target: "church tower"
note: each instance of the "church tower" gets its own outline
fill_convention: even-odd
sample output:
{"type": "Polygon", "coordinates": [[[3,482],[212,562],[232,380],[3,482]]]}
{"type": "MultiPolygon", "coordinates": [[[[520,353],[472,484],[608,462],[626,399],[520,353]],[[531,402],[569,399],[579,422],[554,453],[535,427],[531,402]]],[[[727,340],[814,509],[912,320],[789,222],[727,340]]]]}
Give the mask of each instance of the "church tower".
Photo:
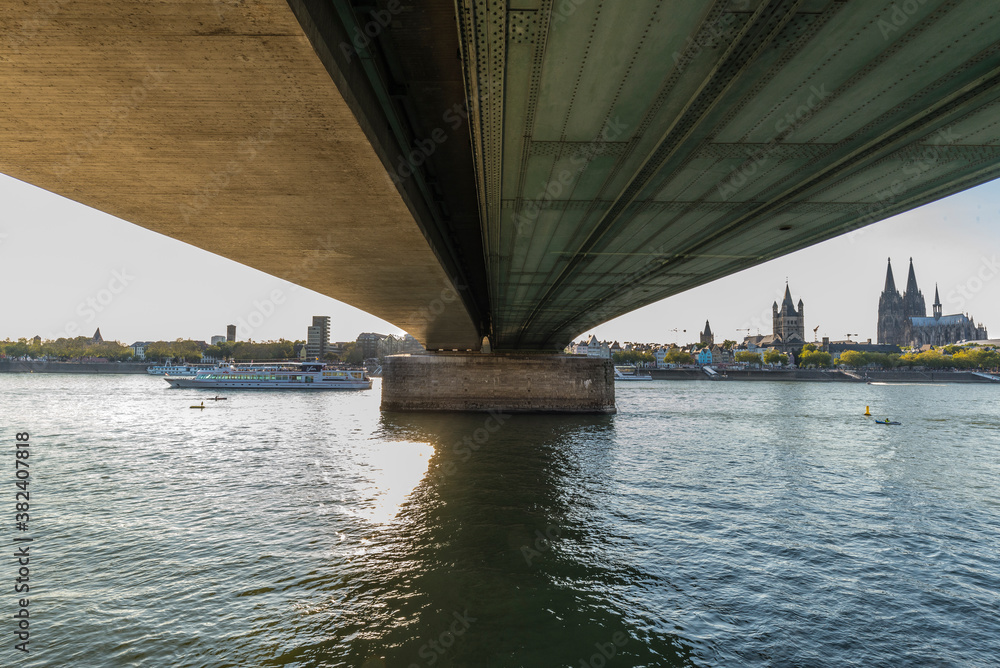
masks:
{"type": "Polygon", "coordinates": [[[904,299],[895,287],[890,258],[888,264],[884,289],[879,301],[877,329],[877,340],[879,344],[888,344],[901,345],[907,343],[906,337],[907,321],[905,314],[904,299]]]}
{"type": "Polygon", "coordinates": [[[933,316],[935,320],[939,320],[942,316],[942,305],[940,302],[938,287],[936,283],[935,288],[935,300],[932,306],[933,310],[933,316]]]}
{"type": "Polygon", "coordinates": [[[701,345],[706,346],[710,346],[714,345],[714,336],[710,328],[709,322],[707,319],[704,331],[700,333],[700,341],[701,345]]]}
{"type": "Polygon", "coordinates": [[[780,309],[775,301],[772,307],[773,315],[773,337],[790,350],[800,347],[805,343],[804,326],[804,304],[800,298],[797,309],[793,302],[788,285],[786,283],[786,291],[780,309]]]}

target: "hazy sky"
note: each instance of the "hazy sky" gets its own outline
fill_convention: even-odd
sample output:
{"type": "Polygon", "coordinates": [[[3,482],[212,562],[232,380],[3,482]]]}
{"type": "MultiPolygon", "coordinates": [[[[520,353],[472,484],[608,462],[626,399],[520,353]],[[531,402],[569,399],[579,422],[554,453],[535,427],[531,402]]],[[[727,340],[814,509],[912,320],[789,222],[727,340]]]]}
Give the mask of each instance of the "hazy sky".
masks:
{"type": "MultiPolygon", "coordinates": [[[[98,326],[105,339],[130,343],[136,340],[208,339],[224,332],[227,324],[240,322],[239,339],[304,339],[313,315],[331,315],[332,340],[352,340],[362,331],[401,333],[400,329],[348,305],[131,224],[5,176],[0,176],[3,215],[0,221],[0,273],[3,283],[0,337],[91,335],[98,326]],[[277,294],[283,303],[270,303],[277,294]]],[[[986,325],[995,339],[1000,332],[1000,182],[994,182],[670,298],[581,333],[609,340],[682,343],[694,341],[708,318],[717,339],[742,339],[746,332],[771,334],[771,304],[782,297],[787,276],[794,301],[804,300],[807,339],[818,325],[817,336],[875,338],[878,299],[884,283],[887,256],[892,258],[897,288],[904,289],[909,257],[913,256],[918,283],[930,310],[937,281],[945,314],[967,312],[986,325]]]]}

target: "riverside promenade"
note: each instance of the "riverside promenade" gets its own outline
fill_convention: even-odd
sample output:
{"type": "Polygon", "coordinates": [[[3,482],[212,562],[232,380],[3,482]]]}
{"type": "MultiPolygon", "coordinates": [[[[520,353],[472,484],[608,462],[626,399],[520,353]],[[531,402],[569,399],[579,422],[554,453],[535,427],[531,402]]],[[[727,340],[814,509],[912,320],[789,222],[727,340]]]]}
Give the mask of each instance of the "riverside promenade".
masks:
{"type": "Polygon", "coordinates": [[[88,374],[102,373],[119,374],[145,374],[150,362],[85,362],[31,361],[0,359],[0,373],[65,373],[88,374]]]}
{"type": "Polygon", "coordinates": [[[710,376],[701,369],[646,369],[654,380],[725,381],[739,380],[750,381],[788,381],[864,383],[868,382],[917,383],[980,383],[1000,385],[1000,381],[992,379],[999,377],[970,371],[958,371],[864,370],[852,371],[809,369],[777,369],[771,370],[759,369],[729,370],[717,369],[718,376],[710,376]]]}

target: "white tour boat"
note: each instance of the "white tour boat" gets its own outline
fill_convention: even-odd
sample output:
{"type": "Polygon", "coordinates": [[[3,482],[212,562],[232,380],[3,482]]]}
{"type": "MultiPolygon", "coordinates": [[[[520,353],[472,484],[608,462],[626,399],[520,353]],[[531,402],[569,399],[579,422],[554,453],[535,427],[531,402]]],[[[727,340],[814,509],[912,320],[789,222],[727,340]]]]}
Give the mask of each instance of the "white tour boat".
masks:
{"type": "Polygon", "coordinates": [[[216,389],[292,389],[315,390],[348,389],[371,389],[372,382],[363,369],[326,368],[323,363],[295,363],[247,364],[223,366],[199,371],[195,376],[180,376],[168,375],[164,378],[172,387],[216,389]]]}

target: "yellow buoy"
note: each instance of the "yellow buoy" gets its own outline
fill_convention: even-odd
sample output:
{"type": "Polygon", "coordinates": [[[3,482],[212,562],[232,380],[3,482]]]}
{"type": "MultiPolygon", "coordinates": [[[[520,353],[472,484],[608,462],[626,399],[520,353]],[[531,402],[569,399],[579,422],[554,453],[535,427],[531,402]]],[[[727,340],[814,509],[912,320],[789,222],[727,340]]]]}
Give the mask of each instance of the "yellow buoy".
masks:
{"type": "Polygon", "coordinates": [[[871,416],[869,409],[869,406],[866,406],[866,411],[864,415],[867,416],[871,416]]]}

